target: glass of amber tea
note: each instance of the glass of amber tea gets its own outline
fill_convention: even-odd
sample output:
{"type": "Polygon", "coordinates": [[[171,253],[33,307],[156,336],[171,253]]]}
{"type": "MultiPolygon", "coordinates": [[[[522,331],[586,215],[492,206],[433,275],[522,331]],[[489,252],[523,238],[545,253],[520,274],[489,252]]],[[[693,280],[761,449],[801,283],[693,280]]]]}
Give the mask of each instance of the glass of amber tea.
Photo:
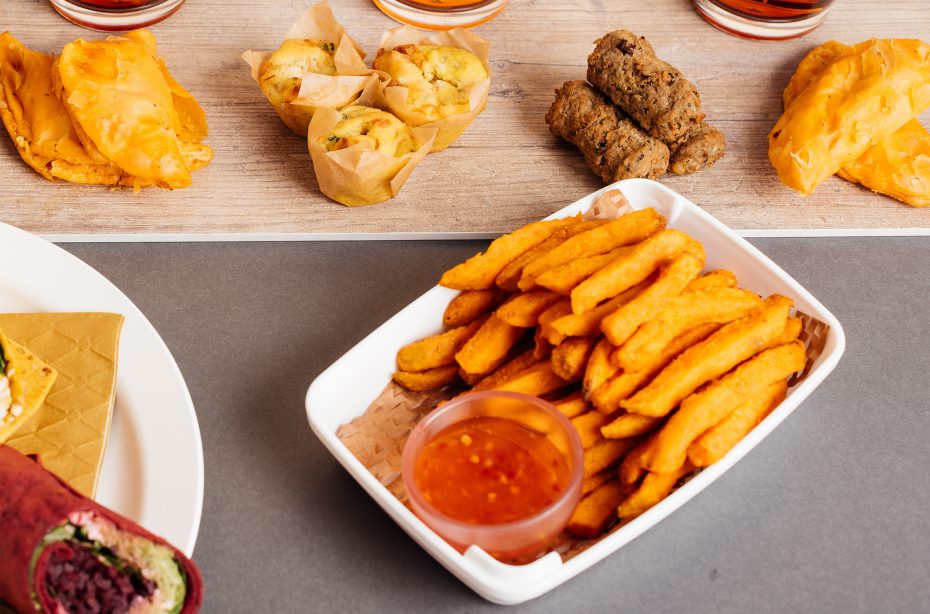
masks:
{"type": "Polygon", "coordinates": [[[176,12],[185,0],[49,0],[57,12],[70,21],[84,27],[106,31],[125,31],[150,26],[163,20],[176,12]]]}
{"type": "Polygon", "coordinates": [[[373,0],[374,4],[383,12],[396,21],[422,28],[434,30],[442,30],[460,27],[473,27],[491,20],[502,12],[508,0],[373,0]]]}
{"type": "Polygon", "coordinates": [[[691,0],[700,15],[717,28],[734,35],[763,40],[784,40],[802,36],[810,32],[820,25],[829,11],[834,0],[691,0]]]}

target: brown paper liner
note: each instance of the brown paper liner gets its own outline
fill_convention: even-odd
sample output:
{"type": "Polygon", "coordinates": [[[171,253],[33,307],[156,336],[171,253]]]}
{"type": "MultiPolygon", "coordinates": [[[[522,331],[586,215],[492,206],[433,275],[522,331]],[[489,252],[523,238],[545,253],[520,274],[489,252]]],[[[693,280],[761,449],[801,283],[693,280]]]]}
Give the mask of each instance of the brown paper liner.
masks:
{"type": "MultiPolygon", "coordinates": [[[[364,52],[359,44],[350,37],[336,20],[326,0],[310,7],[288,31],[286,39],[314,39],[330,41],[338,44],[334,58],[336,76],[306,73],[302,76],[301,89],[293,102],[272,105],[280,118],[295,134],[304,138],[316,107],[333,107],[339,109],[355,101],[372,79],[379,79],[364,63],[364,52]]],[[[250,66],[252,78],[258,83],[260,67],[271,56],[272,52],[247,50],[240,56],[250,66]]]]}
{"type": "MultiPolygon", "coordinates": [[[[408,88],[390,84],[390,76],[386,73],[377,71],[382,80],[382,87],[379,93],[379,99],[375,106],[389,110],[410,126],[435,127],[438,131],[436,139],[432,147],[432,152],[441,151],[451,144],[485,108],[490,86],[490,77],[473,85],[468,90],[469,112],[454,114],[439,120],[423,123],[418,114],[411,110],[407,104],[408,88]]],[[[464,29],[459,28],[446,31],[428,33],[409,26],[401,26],[385,32],[378,48],[389,50],[404,44],[424,44],[454,47],[464,49],[474,54],[481,62],[488,74],[491,74],[488,58],[490,42],[464,29]]]]}
{"type": "MultiPolygon", "coordinates": [[[[401,475],[402,450],[407,437],[416,423],[440,402],[452,396],[449,391],[409,392],[391,381],[377,398],[373,400],[365,413],[339,428],[337,435],[350,452],[358,458],[386,488],[407,506],[407,496],[401,475]]],[[[810,374],[814,363],[823,352],[829,329],[828,325],[802,312],[796,312],[803,326],[799,339],[805,344],[807,361],[803,369],[789,379],[789,388],[796,386],[810,374]]],[[[626,198],[617,190],[611,190],[601,195],[584,216],[587,219],[613,219],[632,210],[626,198]]],[[[545,554],[552,551],[558,552],[565,562],[622,527],[625,523],[619,522],[596,539],[582,539],[564,532],[545,554]]],[[[678,488],[698,472],[684,477],[675,487],[678,488]]]]}

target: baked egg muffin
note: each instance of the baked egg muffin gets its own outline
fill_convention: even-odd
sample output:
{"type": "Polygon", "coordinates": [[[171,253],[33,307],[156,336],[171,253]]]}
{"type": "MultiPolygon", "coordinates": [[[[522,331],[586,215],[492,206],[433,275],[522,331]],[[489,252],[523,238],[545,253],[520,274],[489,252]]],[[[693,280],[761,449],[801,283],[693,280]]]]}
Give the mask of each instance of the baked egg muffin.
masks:
{"type": "Polygon", "coordinates": [[[261,89],[272,104],[290,103],[296,98],[300,90],[303,74],[309,72],[332,76],[337,73],[334,61],[335,44],[328,41],[309,39],[287,39],[282,44],[260,67],[258,79],[261,89]]]}
{"type": "Polygon", "coordinates": [[[320,144],[328,151],[337,151],[361,143],[366,150],[375,151],[398,157],[402,156],[415,150],[414,136],[408,126],[391,113],[367,106],[353,105],[338,111],[339,119],[329,134],[319,138],[320,144]]]}

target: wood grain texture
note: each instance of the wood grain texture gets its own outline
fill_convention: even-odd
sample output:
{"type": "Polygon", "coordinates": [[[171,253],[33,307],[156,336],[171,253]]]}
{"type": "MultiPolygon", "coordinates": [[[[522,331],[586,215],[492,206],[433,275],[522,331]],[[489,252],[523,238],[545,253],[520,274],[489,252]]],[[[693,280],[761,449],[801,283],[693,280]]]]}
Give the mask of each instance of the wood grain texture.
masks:
{"type": "MultiPolygon", "coordinates": [[[[194,174],[194,186],[174,192],[148,188],[139,193],[45,181],[22,162],[8,138],[0,138],[0,220],[42,234],[102,234],[503,232],[552,212],[601,186],[573,148],[550,135],[543,119],[556,87],[566,80],[583,78],[592,42],[604,32],[623,27],[648,37],[661,57],[679,67],[699,88],[709,120],[727,135],[728,154],[712,168],[687,177],[667,177],[663,181],[736,229],[930,228],[930,210],[913,209],[833,177],[805,199],[780,183],[766,158],[766,134],[780,114],[781,91],[804,53],[829,38],[853,43],[872,37],[928,37],[930,17],[923,0],[838,0],[824,27],[799,40],[771,44],[742,40],[713,29],[694,12],[687,0],[578,0],[513,0],[500,17],[475,31],[491,40],[492,86],[487,109],[451,148],[425,158],[397,198],[379,205],[351,209],[328,200],[318,192],[306,146],[280,123],[238,56],[244,49],[273,49],[308,4],[308,0],[189,0],[179,13],[153,29],[171,71],[199,98],[207,113],[216,159],[205,169],[194,174]]],[[[12,0],[0,3],[0,31],[9,30],[31,48],[58,52],[69,39],[98,36],[61,20],[45,0],[12,0]]],[[[366,0],[331,0],[335,14],[372,55],[384,29],[396,25],[366,0]]]]}

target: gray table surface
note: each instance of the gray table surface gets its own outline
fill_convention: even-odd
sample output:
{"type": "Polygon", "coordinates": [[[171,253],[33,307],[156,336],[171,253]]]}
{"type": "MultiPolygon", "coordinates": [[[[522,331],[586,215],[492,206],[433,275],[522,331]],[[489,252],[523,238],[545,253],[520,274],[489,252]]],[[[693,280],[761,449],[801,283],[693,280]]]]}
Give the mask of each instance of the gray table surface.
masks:
{"type": "MultiPolygon", "coordinates": [[[[287,612],[482,611],[494,609],[434,562],[388,518],[326,451],[307,426],[303,402],[307,387],[316,375],[400,308],[434,284],[440,272],[483,246],[475,242],[248,244],[89,244],[64,246],[119,285],[158,328],[184,373],[198,412],[204,444],[206,479],[204,515],[194,556],[206,579],[205,612],[287,612]]],[[[754,243],[794,276],[840,318],[848,336],[847,352],[835,372],[784,424],[723,477],[659,525],[579,577],[513,611],[570,612],[930,612],[930,407],[930,273],[930,239],[758,239],[754,243]]]]}

